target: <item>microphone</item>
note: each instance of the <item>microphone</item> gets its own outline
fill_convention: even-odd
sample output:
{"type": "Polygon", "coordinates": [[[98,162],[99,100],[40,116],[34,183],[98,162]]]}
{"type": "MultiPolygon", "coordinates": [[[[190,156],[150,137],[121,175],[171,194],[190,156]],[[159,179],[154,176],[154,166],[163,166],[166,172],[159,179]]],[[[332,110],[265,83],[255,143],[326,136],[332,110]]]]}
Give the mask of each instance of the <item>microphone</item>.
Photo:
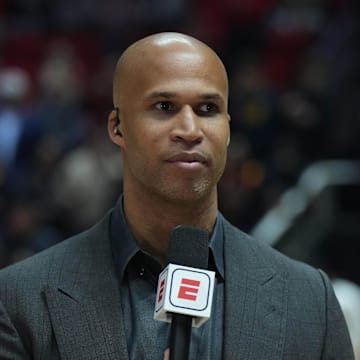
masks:
{"type": "Polygon", "coordinates": [[[215,272],[206,270],[208,266],[208,233],[201,229],[193,227],[183,226],[178,226],[172,230],[169,244],[168,257],[169,263],[159,276],[154,315],[154,319],[162,321],[171,322],[170,343],[170,360],[184,360],[188,359],[190,345],[191,327],[198,327],[208,320],[210,316],[214,288],[215,276],[215,272]]]}

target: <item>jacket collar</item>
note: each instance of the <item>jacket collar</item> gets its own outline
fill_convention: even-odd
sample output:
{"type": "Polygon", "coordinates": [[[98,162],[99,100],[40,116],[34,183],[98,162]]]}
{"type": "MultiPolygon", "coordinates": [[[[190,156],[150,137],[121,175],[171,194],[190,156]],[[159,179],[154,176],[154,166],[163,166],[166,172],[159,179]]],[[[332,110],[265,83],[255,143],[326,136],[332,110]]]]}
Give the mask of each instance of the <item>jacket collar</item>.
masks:
{"type": "Polygon", "coordinates": [[[285,339],[286,313],[286,285],[285,281],[263,258],[255,241],[231,225],[225,220],[224,224],[225,234],[225,271],[226,275],[224,301],[225,299],[224,314],[224,359],[231,359],[243,358],[277,360],[282,358],[283,347],[285,339]]]}
{"type": "Polygon", "coordinates": [[[55,286],[51,285],[45,290],[45,294],[52,324],[61,359],[74,359],[75,353],[77,359],[93,358],[104,359],[128,359],[121,308],[118,282],[111,255],[109,236],[109,213],[100,223],[88,231],[76,237],[67,248],[68,254],[63,254],[62,265],[55,286]]]}

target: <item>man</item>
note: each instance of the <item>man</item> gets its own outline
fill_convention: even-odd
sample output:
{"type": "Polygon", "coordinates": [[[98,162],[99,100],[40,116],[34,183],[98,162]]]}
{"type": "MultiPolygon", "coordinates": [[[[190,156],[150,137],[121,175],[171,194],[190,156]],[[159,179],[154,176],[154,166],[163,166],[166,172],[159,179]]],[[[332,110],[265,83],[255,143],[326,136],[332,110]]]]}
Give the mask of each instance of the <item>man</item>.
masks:
{"type": "Polygon", "coordinates": [[[171,230],[179,224],[198,227],[209,231],[209,267],[217,273],[211,320],[192,332],[190,359],[277,359],[353,359],[352,349],[344,319],[328,279],[322,272],[289,259],[270,248],[252,239],[228,223],[218,211],[217,184],[224,170],[229,139],[228,84],[225,68],[215,53],[208,46],[193,38],[179,33],[162,33],[147,37],[130,46],[122,55],[117,65],[114,80],[114,110],[109,114],[108,129],[111,139],[121,150],[123,161],[123,193],[115,208],[91,229],[37,255],[0,272],[0,359],[162,359],[169,344],[169,324],[152,320],[158,272],[167,264],[167,250],[171,230]]]}

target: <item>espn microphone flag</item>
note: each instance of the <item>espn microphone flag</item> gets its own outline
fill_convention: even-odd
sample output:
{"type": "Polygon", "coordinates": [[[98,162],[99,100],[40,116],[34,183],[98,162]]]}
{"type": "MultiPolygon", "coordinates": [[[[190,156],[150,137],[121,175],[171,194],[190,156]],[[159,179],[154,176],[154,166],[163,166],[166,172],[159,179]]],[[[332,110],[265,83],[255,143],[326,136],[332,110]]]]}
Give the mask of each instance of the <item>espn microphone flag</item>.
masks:
{"type": "Polygon", "coordinates": [[[160,274],[154,315],[155,319],[171,322],[170,337],[170,360],[186,360],[189,356],[191,341],[191,330],[192,326],[199,326],[209,318],[211,310],[212,300],[214,285],[214,275],[207,274],[209,247],[208,241],[209,235],[207,231],[203,229],[189,226],[179,225],[172,230],[169,243],[168,254],[169,266],[160,274]]]}
{"type": "Polygon", "coordinates": [[[210,318],[214,288],[215,276],[215,272],[181,265],[169,264],[162,272],[159,277],[154,315],[155,320],[171,322],[173,313],[187,315],[192,317],[192,327],[199,327],[210,318]]]}

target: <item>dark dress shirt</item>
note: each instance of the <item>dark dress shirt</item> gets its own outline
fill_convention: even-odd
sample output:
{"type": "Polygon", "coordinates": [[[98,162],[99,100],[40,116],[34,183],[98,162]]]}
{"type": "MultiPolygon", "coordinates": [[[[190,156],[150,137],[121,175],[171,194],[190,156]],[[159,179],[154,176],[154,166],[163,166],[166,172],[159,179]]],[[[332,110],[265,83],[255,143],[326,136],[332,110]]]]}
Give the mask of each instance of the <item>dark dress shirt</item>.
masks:
{"type": "MultiPolygon", "coordinates": [[[[153,320],[158,276],[163,267],[152,257],[140,249],[130,231],[126,221],[121,197],[118,202],[111,218],[111,236],[112,250],[119,277],[119,282],[121,297],[121,306],[124,318],[124,325],[129,356],[131,360],[151,359],[162,360],[165,349],[169,347],[170,327],[168,323],[153,320]]],[[[223,224],[220,216],[218,216],[214,229],[209,241],[209,269],[216,272],[216,280],[211,317],[202,327],[192,329],[189,359],[213,360],[222,359],[223,320],[224,274],[223,243],[223,224]]]]}

